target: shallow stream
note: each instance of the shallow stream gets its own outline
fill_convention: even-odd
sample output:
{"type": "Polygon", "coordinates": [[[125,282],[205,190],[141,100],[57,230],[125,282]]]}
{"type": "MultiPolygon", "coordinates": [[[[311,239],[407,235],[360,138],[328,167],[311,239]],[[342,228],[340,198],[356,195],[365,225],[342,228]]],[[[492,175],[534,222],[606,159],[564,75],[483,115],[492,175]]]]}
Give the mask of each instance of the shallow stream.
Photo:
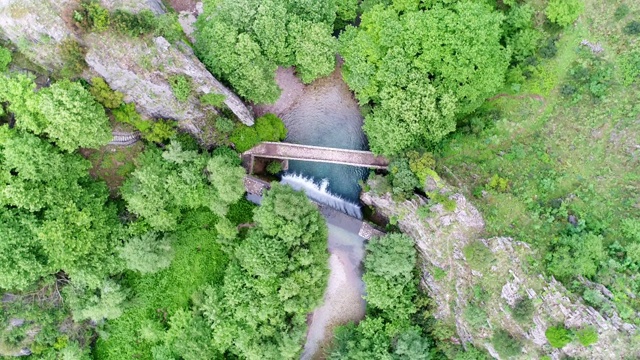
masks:
{"type": "MultiPolygon", "coordinates": [[[[254,107],[258,116],[270,111],[282,118],[288,130],[286,142],[309,145],[358,150],[367,150],[366,138],[361,128],[363,119],[356,101],[341,76],[339,69],[329,76],[306,86],[299,81],[291,69],[278,69],[276,79],[283,91],[277,103],[273,105],[262,105],[254,107]]],[[[339,325],[361,320],[365,314],[366,303],[363,299],[365,289],[362,280],[361,264],[364,254],[364,239],[357,234],[362,222],[352,218],[338,220],[328,218],[329,235],[328,248],[330,253],[329,266],[331,272],[323,303],[309,317],[309,327],[302,359],[321,359],[333,336],[333,329],[339,325]]],[[[343,165],[297,161],[290,161],[288,172],[282,176],[282,182],[290,185],[296,189],[305,191],[312,200],[324,204],[358,219],[362,217],[359,205],[360,180],[364,180],[368,173],[367,169],[343,165]]]]}

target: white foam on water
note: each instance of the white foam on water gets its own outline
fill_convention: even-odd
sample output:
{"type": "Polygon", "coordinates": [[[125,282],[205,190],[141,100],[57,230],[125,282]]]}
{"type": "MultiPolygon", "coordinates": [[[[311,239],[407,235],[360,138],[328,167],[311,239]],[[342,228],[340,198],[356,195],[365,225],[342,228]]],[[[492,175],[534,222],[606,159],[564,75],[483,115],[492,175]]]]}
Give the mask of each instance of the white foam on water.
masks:
{"type": "Polygon", "coordinates": [[[360,206],[348,201],[337,195],[333,194],[328,191],[329,181],[324,179],[318,184],[315,183],[312,178],[297,174],[286,174],[282,176],[281,183],[289,185],[296,190],[300,191],[304,191],[309,198],[315,201],[329,206],[348,215],[362,220],[362,214],[360,206]]]}

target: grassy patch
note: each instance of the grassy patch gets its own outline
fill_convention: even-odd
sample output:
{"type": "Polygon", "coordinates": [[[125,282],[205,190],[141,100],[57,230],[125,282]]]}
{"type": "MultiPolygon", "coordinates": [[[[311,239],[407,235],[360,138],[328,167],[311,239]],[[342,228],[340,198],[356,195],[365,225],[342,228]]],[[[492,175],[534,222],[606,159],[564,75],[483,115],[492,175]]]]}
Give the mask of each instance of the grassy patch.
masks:
{"type": "Polygon", "coordinates": [[[140,141],[132,146],[122,147],[107,146],[97,150],[86,150],[81,153],[90,160],[93,166],[90,172],[94,178],[104,180],[107,184],[112,195],[115,196],[119,187],[121,186],[125,179],[135,168],[134,162],[138,155],[142,152],[144,146],[140,141]]]}

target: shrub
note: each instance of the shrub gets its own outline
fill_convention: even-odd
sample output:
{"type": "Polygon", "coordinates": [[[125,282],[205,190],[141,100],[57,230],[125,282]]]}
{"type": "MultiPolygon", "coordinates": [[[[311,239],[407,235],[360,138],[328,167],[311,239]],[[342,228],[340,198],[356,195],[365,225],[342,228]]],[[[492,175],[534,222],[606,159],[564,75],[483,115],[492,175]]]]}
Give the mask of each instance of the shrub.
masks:
{"type": "Polygon", "coordinates": [[[267,167],[266,169],[269,174],[275,175],[281,172],[282,170],[282,163],[279,161],[272,161],[267,167]]]}
{"type": "Polygon", "coordinates": [[[234,129],[234,123],[232,120],[225,117],[217,117],[215,121],[215,129],[224,134],[228,134],[232,132],[234,129]]]}
{"type": "Polygon", "coordinates": [[[285,139],[287,135],[287,130],[284,124],[280,118],[273,114],[269,113],[265,115],[256,119],[255,127],[258,135],[261,141],[280,141],[285,139]]]}
{"type": "Polygon", "coordinates": [[[139,13],[135,14],[122,10],[116,10],[113,14],[111,18],[112,23],[118,32],[131,36],[139,36],[153,32],[157,26],[157,20],[155,16],[151,11],[147,10],[140,11],[139,13]]]}
{"type": "Polygon", "coordinates": [[[192,89],[192,81],[189,77],[182,75],[174,75],[170,76],[168,80],[174,95],[179,102],[185,102],[189,97],[191,93],[192,89]]]}
{"type": "Polygon", "coordinates": [[[625,17],[629,14],[630,10],[629,6],[625,4],[620,4],[616,9],[614,13],[614,20],[619,21],[625,17]]]}
{"type": "Polygon", "coordinates": [[[640,34],[640,21],[634,20],[632,21],[631,21],[624,27],[623,31],[625,34],[632,35],[636,35],[640,34]]]}
{"type": "Polygon", "coordinates": [[[251,127],[241,124],[234,130],[230,137],[231,142],[235,145],[235,149],[239,152],[244,152],[250,149],[260,142],[260,139],[256,130],[255,127],[251,127]]]}
{"type": "Polygon", "coordinates": [[[556,56],[557,52],[557,48],[556,44],[558,39],[558,37],[550,37],[552,38],[547,39],[544,45],[538,51],[541,57],[545,58],[550,59],[556,56]]]}
{"type": "Polygon", "coordinates": [[[59,76],[65,78],[72,78],[77,77],[84,71],[87,66],[85,61],[86,49],[80,45],[77,41],[71,38],[69,38],[64,40],[58,45],[60,54],[63,61],[63,66],[59,72],[59,76]]]}
{"type": "Polygon", "coordinates": [[[11,51],[1,46],[0,47],[0,72],[5,72],[7,69],[8,65],[12,60],[12,56],[11,51]]]}
{"type": "Polygon", "coordinates": [[[507,192],[509,185],[509,181],[505,178],[503,178],[496,174],[494,174],[490,180],[487,185],[488,189],[494,190],[498,192],[503,192],[501,193],[507,192]]]}
{"type": "Polygon", "coordinates": [[[216,107],[221,107],[226,99],[226,96],[222,94],[212,93],[208,93],[200,96],[200,102],[206,105],[210,105],[216,107]]]}
{"type": "Polygon", "coordinates": [[[151,123],[150,130],[142,134],[145,139],[152,142],[161,143],[173,137],[175,133],[176,122],[171,120],[165,119],[159,119],[151,123]]]}
{"type": "Polygon", "coordinates": [[[557,348],[562,348],[569,343],[572,339],[571,332],[567,329],[563,327],[559,326],[553,326],[555,327],[550,327],[545,331],[545,335],[548,341],[552,347],[557,348]]]}
{"type": "Polygon", "coordinates": [[[548,18],[553,22],[563,27],[565,27],[573,23],[577,19],[584,9],[584,4],[582,0],[550,0],[545,11],[548,18]]]}
{"type": "Polygon", "coordinates": [[[492,343],[496,351],[502,356],[506,358],[513,357],[520,355],[522,347],[518,340],[511,336],[508,332],[503,329],[498,329],[494,334],[492,338],[492,343]]]}
{"type": "Polygon", "coordinates": [[[515,319],[520,322],[525,322],[530,321],[534,310],[533,302],[528,298],[524,298],[517,301],[514,306],[512,310],[512,314],[515,319]]]}
{"type": "Polygon", "coordinates": [[[126,242],[126,244],[119,249],[119,254],[126,264],[127,269],[145,274],[157,272],[170,266],[172,260],[174,255],[174,252],[171,246],[171,241],[166,237],[159,238],[158,234],[154,232],[149,232],[141,236],[135,237],[126,242]]]}
{"type": "Polygon", "coordinates": [[[164,37],[168,42],[174,43],[182,39],[183,35],[183,31],[181,26],[178,20],[177,14],[173,13],[166,13],[161,15],[156,16],[153,22],[154,32],[155,35],[164,37]]]}
{"type": "Polygon", "coordinates": [[[494,257],[489,248],[485,246],[482,242],[478,241],[474,241],[463,248],[463,253],[469,264],[472,269],[479,270],[481,271],[487,269],[490,265],[494,258],[494,257]]]}
{"type": "Polygon", "coordinates": [[[597,342],[598,340],[598,334],[594,327],[589,327],[584,329],[579,330],[576,334],[577,338],[581,345],[585,346],[586,347],[597,342]]]}
{"type": "Polygon", "coordinates": [[[92,1],[81,4],[83,9],[84,9],[86,16],[88,28],[92,31],[102,32],[108,29],[110,22],[110,15],[108,10],[103,7],[97,2],[92,1]]]}
{"type": "Polygon", "coordinates": [[[477,329],[487,326],[487,315],[485,311],[475,304],[470,304],[464,311],[463,315],[466,321],[470,324],[472,328],[477,329]]]}
{"type": "Polygon", "coordinates": [[[98,77],[91,78],[91,83],[90,92],[96,100],[102,104],[105,108],[113,109],[118,108],[122,103],[124,95],[120,92],[112,90],[106,82],[102,78],[98,77]]]}
{"type": "Polygon", "coordinates": [[[416,175],[410,169],[409,161],[406,159],[400,158],[402,159],[396,159],[391,162],[388,169],[389,171],[389,177],[392,188],[392,194],[399,200],[407,199],[413,196],[415,188],[420,187],[420,182],[416,175]]]}
{"type": "Polygon", "coordinates": [[[406,155],[409,160],[409,166],[411,170],[418,178],[422,186],[424,186],[426,180],[429,176],[438,178],[436,172],[434,171],[436,163],[432,153],[426,152],[421,153],[417,151],[409,151],[406,155]]]}

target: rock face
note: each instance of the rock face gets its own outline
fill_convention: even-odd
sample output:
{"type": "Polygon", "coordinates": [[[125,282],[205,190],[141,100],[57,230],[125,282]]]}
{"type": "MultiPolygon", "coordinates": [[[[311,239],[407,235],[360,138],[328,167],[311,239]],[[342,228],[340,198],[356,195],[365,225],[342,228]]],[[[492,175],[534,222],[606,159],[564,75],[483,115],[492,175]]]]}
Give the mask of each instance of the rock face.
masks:
{"type": "MultiPolygon", "coordinates": [[[[134,101],[140,112],[147,117],[175,119],[179,122],[180,127],[197,135],[204,124],[207,112],[217,112],[212,106],[203,106],[198,99],[199,95],[213,92],[225,96],[225,104],[244,124],[253,125],[253,114],[238,97],[213,77],[194,55],[190,47],[183,43],[171,44],[161,37],[150,39],[132,38],[109,32],[87,34],[81,37],[76,33],[71,19],[78,2],[69,0],[0,0],[0,33],[14,44],[31,60],[49,70],[59,69],[62,65],[59,44],[68,38],[77,41],[87,49],[85,60],[91,69],[83,75],[87,78],[97,75],[103,77],[112,88],[125,94],[125,101],[134,101]],[[175,74],[190,77],[193,84],[193,96],[186,102],[179,102],[173,94],[168,79],[175,74]]],[[[147,9],[157,13],[165,12],[161,0],[136,1],[132,0],[102,0],[101,4],[110,10],[123,9],[134,12],[147,9]]]]}
{"type": "Polygon", "coordinates": [[[441,204],[432,204],[425,198],[417,197],[410,201],[396,202],[387,194],[364,193],[360,196],[364,203],[375,207],[376,211],[389,218],[397,217],[400,229],[414,239],[421,258],[422,276],[422,285],[437,304],[434,316],[444,322],[455,325],[459,339],[464,343],[473,343],[476,347],[485,348],[495,358],[501,358],[491,343],[491,337],[495,330],[503,328],[523,344],[522,359],[538,358],[546,354],[555,360],[567,355],[590,359],[640,358],[639,345],[633,338],[637,330],[633,325],[623,323],[614,311],[607,317],[573,296],[555,279],[548,279],[534,271],[526,259],[533,253],[527,244],[502,237],[487,239],[480,238],[484,225],[480,212],[462,195],[445,185],[439,190],[456,202],[456,210],[447,212],[441,204]],[[548,344],[545,334],[546,328],[560,324],[573,330],[592,327],[598,330],[598,342],[588,347],[582,346],[575,340],[561,349],[554,349],[548,344]],[[489,255],[494,259],[483,269],[472,268],[463,251],[466,246],[478,240],[491,251],[489,255]],[[513,317],[511,309],[519,301],[526,298],[531,299],[534,309],[529,320],[519,322],[513,317]],[[473,327],[463,315],[466,309],[474,303],[487,313],[487,324],[473,327]],[[486,298],[480,302],[476,291],[479,287],[486,291],[486,298]],[[424,207],[429,209],[428,216],[420,215],[426,213],[424,207]]]}

